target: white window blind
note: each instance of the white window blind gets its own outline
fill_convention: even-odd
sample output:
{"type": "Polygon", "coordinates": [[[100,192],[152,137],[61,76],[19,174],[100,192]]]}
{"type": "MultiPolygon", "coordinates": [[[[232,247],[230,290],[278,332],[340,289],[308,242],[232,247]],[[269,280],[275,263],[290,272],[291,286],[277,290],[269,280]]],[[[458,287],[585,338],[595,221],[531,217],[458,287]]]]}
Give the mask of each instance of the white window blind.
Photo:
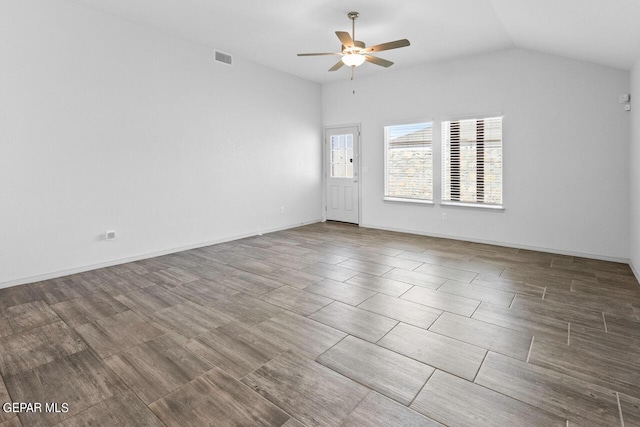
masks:
{"type": "Polygon", "coordinates": [[[401,125],[385,126],[385,199],[428,201],[433,200],[433,161],[432,138],[432,122],[401,125]]]}
{"type": "Polygon", "coordinates": [[[502,206],[502,117],[490,117],[488,118],[447,121],[442,121],[442,141],[443,145],[442,156],[442,202],[463,203],[492,206],[502,206]]]}

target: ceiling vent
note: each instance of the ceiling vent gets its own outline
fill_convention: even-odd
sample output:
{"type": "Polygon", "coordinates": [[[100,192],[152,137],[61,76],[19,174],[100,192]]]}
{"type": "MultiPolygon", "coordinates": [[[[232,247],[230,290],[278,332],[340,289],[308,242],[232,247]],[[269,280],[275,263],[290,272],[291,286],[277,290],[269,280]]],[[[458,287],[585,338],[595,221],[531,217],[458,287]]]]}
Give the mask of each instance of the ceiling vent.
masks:
{"type": "Polygon", "coordinates": [[[232,56],[229,54],[224,53],[216,50],[215,53],[215,60],[218,62],[228,65],[232,65],[232,56]]]}

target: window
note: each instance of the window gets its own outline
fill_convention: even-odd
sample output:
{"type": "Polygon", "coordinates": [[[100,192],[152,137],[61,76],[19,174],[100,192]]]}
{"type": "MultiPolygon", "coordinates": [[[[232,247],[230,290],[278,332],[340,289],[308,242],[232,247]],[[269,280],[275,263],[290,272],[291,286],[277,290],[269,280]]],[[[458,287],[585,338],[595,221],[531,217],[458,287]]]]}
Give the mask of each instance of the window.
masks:
{"type": "Polygon", "coordinates": [[[342,135],[332,135],[330,140],[331,148],[330,160],[331,164],[331,178],[353,178],[353,134],[344,134],[342,135]]]}
{"type": "Polygon", "coordinates": [[[502,207],[502,117],[491,117],[489,118],[448,121],[442,122],[442,141],[443,145],[442,156],[442,203],[483,205],[489,207],[502,207]]]}
{"type": "Polygon", "coordinates": [[[433,201],[433,161],[432,138],[432,122],[405,125],[385,126],[385,200],[433,201]]]}

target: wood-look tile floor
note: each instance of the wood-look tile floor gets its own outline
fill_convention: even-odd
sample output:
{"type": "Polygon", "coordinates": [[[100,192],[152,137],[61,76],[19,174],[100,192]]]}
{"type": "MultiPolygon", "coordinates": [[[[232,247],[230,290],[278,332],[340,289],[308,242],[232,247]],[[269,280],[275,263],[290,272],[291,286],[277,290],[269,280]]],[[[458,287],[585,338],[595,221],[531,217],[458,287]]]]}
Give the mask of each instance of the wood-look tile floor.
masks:
{"type": "Polygon", "coordinates": [[[33,426],[440,426],[640,426],[640,288],[628,265],[524,250],[376,230],[331,221],[54,279],[0,290],[0,402],[68,403],[68,413],[0,413],[0,427],[33,426]]]}

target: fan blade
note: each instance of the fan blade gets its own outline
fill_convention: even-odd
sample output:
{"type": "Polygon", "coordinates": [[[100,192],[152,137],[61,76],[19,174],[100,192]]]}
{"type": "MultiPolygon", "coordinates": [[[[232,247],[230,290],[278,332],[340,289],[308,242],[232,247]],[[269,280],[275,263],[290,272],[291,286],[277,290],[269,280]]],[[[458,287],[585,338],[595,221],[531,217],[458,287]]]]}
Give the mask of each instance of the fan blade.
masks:
{"type": "Polygon", "coordinates": [[[360,52],[363,53],[378,52],[393,49],[409,46],[410,42],[406,39],[398,40],[377,45],[365,48],[360,52]]]}
{"type": "Polygon", "coordinates": [[[354,42],[352,38],[349,33],[345,32],[337,31],[335,33],[344,47],[352,47],[354,46],[354,42]]]}
{"type": "Polygon", "coordinates": [[[369,55],[365,55],[365,57],[366,61],[374,64],[379,66],[388,67],[394,64],[392,61],[389,61],[384,59],[369,55]]]}
{"type": "Polygon", "coordinates": [[[340,60],[332,67],[327,71],[335,71],[341,68],[344,64],[342,61],[343,60],[340,60]]]}

